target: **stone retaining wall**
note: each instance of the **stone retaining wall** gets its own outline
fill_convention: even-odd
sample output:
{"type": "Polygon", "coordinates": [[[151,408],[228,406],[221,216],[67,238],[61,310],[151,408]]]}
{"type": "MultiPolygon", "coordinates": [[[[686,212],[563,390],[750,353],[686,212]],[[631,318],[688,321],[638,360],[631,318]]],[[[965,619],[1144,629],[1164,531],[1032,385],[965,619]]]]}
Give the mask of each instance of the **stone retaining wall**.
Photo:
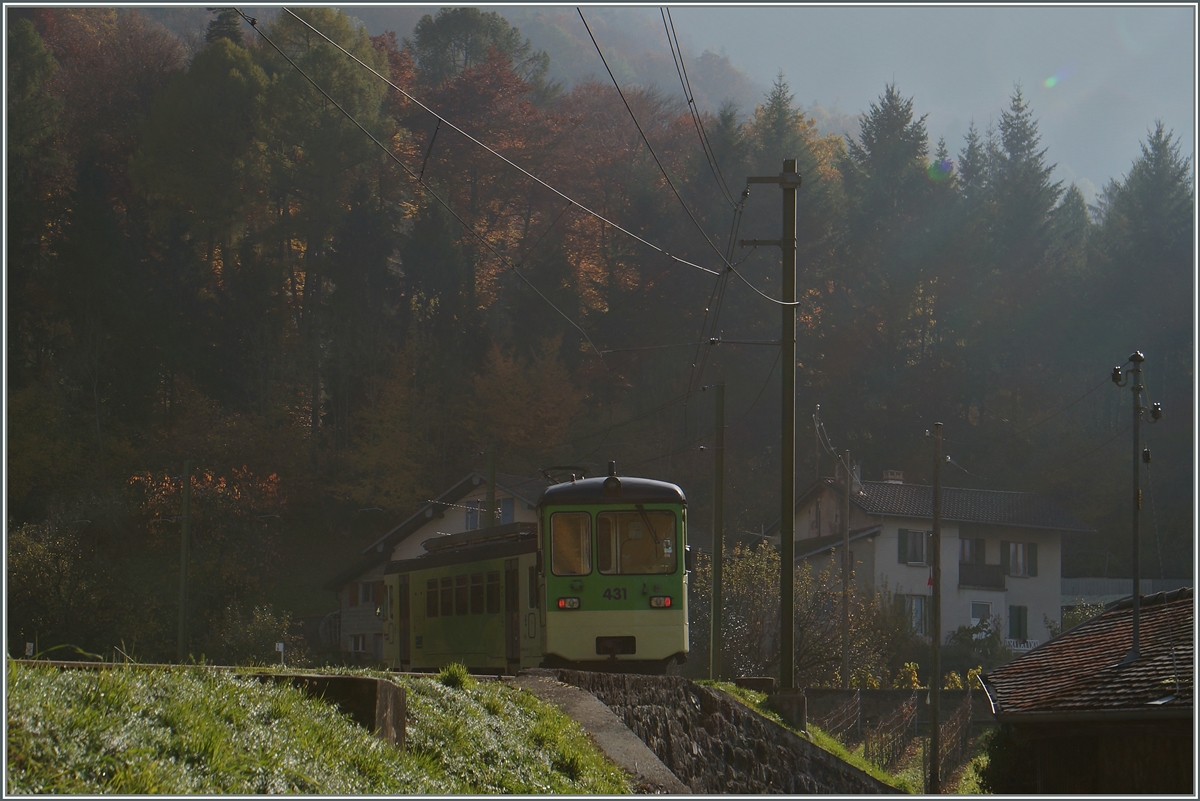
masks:
{"type": "Polygon", "coordinates": [[[558,670],[553,672],[560,681],[591,692],[625,722],[676,776],[695,793],[748,794],[871,794],[899,792],[723,694],[683,678],[558,670]]]}

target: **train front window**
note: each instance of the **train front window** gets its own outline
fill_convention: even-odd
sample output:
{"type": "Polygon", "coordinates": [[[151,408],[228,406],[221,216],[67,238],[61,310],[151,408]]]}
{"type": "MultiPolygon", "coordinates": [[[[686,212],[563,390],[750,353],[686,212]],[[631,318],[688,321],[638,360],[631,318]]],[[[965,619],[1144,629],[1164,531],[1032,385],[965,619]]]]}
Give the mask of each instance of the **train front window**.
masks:
{"type": "Polygon", "coordinates": [[[620,512],[603,512],[598,515],[598,561],[602,574],[673,574],[677,569],[677,555],[675,529],[675,515],[669,511],[626,511],[620,512]]]}
{"type": "Polygon", "coordinates": [[[590,515],[585,512],[559,512],[551,515],[551,563],[553,574],[561,576],[588,575],[591,571],[591,546],[590,515]]]}

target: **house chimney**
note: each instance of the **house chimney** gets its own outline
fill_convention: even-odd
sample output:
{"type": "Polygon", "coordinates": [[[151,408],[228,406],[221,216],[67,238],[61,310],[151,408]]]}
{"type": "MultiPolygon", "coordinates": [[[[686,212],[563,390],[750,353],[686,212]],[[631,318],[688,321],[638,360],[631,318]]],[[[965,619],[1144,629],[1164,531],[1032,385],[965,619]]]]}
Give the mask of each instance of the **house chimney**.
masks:
{"type": "Polygon", "coordinates": [[[903,484],[903,471],[895,470],[883,470],[883,480],[885,483],[896,484],[903,484]]]}

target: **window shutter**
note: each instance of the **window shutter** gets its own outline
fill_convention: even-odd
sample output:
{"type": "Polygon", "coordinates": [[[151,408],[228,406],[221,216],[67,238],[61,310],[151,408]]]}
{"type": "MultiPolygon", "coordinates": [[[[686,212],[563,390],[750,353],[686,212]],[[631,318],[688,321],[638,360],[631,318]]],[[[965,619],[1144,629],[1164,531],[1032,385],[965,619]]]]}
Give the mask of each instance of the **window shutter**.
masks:
{"type": "Polygon", "coordinates": [[[908,530],[904,529],[898,529],[898,561],[903,564],[907,563],[908,551],[908,530]]]}
{"type": "Polygon", "coordinates": [[[976,564],[986,564],[986,540],[983,538],[978,538],[975,540],[976,560],[976,564]]]}
{"type": "Polygon", "coordinates": [[[1009,542],[1001,540],[1000,545],[1001,554],[1000,555],[1000,563],[1003,567],[1003,571],[1005,575],[1010,575],[1010,555],[1009,542]]]}
{"type": "Polygon", "coordinates": [[[352,582],[348,584],[349,602],[349,606],[357,606],[359,602],[359,586],[357,582],[352,582]]]}
{"type": "Polygon", "coordinates": [[[1020,607],[1013,606],[1009,606],[1009,639],[1020,639],[1019,634],[1019,619],[1020,607]]]}
{"type": "Polygon", "coordinates": [[[1031,577],[1037,577],[1037,543],[1027,543],[1027,550],[1028,574],[1031,577]]]}

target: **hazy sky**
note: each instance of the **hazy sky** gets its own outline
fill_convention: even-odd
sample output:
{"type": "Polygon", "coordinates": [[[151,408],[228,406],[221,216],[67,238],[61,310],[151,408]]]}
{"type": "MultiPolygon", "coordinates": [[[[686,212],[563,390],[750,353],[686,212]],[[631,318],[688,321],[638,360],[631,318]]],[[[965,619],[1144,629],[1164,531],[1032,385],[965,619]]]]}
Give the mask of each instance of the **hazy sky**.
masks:
{"type": "MultiPolygon", "coordinates": [[[[754,80],[769,85],[781,69],[798,103],[854,114],[865,111],[893,80],[904,97],[913,97],[916,114],[924,114],[932,143],[943,135],[951,152],[957,156],[971,120],[982,131],[1001,114],[1018,82],[1037,119],[1048,161],[1059,165],[1055,178],[1078,183],[1088,201],[1110,178],[1126,174],[1156,118],[1183,140],[1183,153],[1193,155],[1196,111],[1196,20],[1193,6],[1057,7],[928,7],[815,7],[791,5],[769,7],[671,6],[676,34],[699,53],[706,49],[722,53],[754,80]]],[[[628,9],[631,14],[649,12],[659,27],[662,20],[656,8],[628,9]]]]}

